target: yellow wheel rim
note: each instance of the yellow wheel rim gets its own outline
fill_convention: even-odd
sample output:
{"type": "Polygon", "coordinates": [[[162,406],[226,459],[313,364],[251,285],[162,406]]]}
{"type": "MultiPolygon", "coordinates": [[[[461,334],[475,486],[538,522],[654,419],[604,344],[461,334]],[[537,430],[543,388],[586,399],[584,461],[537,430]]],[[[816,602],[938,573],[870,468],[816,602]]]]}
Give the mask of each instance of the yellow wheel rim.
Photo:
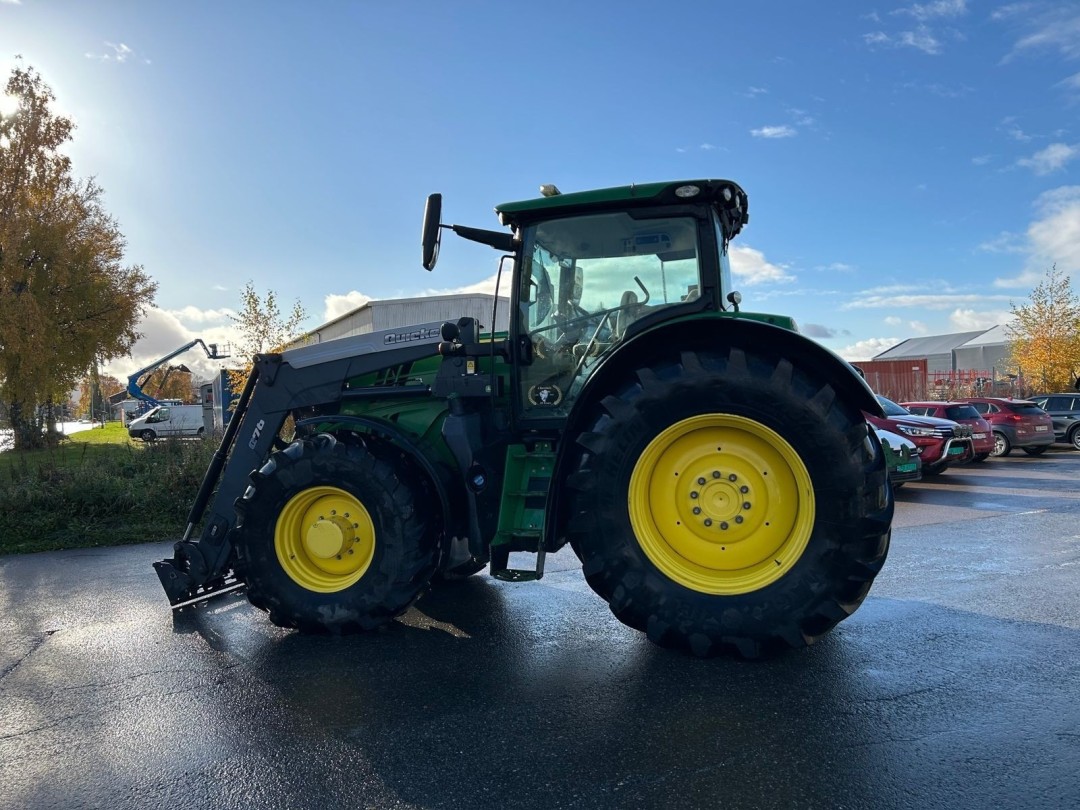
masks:
{"type": "Polygon", "coordinates": [[[804,463],[788,442],[771,429],[751,419],[727,414],[707,414],[688,418],[671,425],[651,441],[635,464],[630,481],[628,500],[630,521],[640,546],[651,561],[670,579],[695,591],[722,596],[756,591],[782,578],[802,556],[811,535],[815,518],[815,500],[811,479],[804,463]]]}
{"type": "Polygon", "coordinates": [[[293,581],[308,590],[323,593],[340,591],[354,584],[366,573],[373,559],[376,539],[374,525],[368,512],[357,498],[344,490],[330,486],[316,486],[302,491],[291,498],[280,513],[275,528],[275,549],[281,567],[293,581]]]}

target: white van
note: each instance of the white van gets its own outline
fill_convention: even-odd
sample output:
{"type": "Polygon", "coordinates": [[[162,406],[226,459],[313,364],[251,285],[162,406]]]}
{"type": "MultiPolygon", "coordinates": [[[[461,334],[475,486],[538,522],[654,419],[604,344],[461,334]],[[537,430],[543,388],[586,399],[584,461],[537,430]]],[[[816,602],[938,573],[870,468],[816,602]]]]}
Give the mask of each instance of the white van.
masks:
{"type": "Polygon", "coordinates": [[[131,421],[128,426],[129,435],[134,438],[139,438],[145,441],[151,441],[157,438],[189,436],[204,436],[203,405],[160,405],[152,409],[145,414],[131,421]]]}

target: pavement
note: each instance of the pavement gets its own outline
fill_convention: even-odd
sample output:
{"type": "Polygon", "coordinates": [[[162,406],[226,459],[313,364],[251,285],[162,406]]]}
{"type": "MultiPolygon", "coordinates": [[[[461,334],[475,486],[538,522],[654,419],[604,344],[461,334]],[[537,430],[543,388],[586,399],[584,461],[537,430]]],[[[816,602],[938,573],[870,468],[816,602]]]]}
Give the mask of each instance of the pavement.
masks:
{"type": "Polygon", "coordinates": [[[959,469],[900,490],[891,556],[863,606],[815,646],[760,663],[691,657],[658,648],[616,620],[586,585],[571,551],[552,555],[541,582],[510,584],[481,575],[440,587],[384,632],[341,638],[310,637],[276,628],[240,594],[221,597],[202,609],[172,615],[150,563],[169,554],[169,543],[0,557],[0,810],[51,808],[908,808],[1080,808],[1080,452],[1056,449],[1040,458],[1017,455],[959,469]]]}

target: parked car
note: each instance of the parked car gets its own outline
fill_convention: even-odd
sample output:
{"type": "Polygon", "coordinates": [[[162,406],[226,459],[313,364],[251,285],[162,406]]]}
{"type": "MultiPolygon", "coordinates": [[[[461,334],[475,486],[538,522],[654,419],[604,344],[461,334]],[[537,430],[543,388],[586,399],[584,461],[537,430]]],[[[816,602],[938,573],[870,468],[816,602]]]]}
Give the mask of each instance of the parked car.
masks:
{"type": "Polygon", "coordinates": [[[1007,456],[1013,448],[1021,448],[1027,455],[1040,455],[1054,443],[1053,423],[1049,414],[1032,401],[1012,398],[973,397],[960,400],[971,404],[991,425],[995,439],[994,456],[1007,456]]]}
{"type": "Polygon", "coordinates": [[[875,432],[882,445],[886,458],[889,474],[889,479],[894,489],[899,489],[904,483],[921,480],[922,474],[922,465],[917,446],[911,441],[898,434],[875,427],[875,432]]]}
{"type": "Polygon", "coordinates": [[[910,412],[916,415],[939,417],[972,427],[972,436],[975,454],[974,461],[983,462],[993,453],[995,442],[991,426],[970,403],[947,401],[920,401],[899,403],[910,412]]]}
{"type": "Polygon", "coordinates": [[[899,434],[916,444],[922,464],[922,473],[924,477],[940,474],[950,465],[971,462],[975,455],[971,427],[950,420],[934,417],[914,415],[896,403],[880,395],[876,396],[885,413],[885,418],[864,414],[868,422],[876,428],[899,434]]]}
{"type": "Polygon", "coordinates": [[[1056,441],[1070,443],[1075,449],[1080,449],[1080,393],[1061,393],[1040,395],[1029,398],[1049,414],[1052,420],[1056,441]]]}

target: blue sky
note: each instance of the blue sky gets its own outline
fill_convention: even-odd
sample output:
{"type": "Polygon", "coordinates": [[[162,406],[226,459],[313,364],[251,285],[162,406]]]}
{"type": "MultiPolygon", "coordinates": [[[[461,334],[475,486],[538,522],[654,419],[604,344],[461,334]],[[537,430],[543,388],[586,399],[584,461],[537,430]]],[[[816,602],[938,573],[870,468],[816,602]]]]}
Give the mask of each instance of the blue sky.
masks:
{"type": "Polygon", "coordinates": [[[1075,277],[1080,265],[1080,3],[1046,1],[932,0],[924,3],[810,2],[550,2],[538,4],[404,0],[400,2],[62,2],[58,0],[0,0],[0,71],[7,76],[17,54],[43,75],[78,126],[70,151],[77,175],[96,177],[128,241],[127,262],[142,264],[160,287],[132,360],[113,364],[119,375],[194,338],[225,340],[244,283],[305,305],[310,328],[367,300],[490,286],[498,253],[449,237],[433,274],[420,266],[419,234],[425,196],[442,191],[445,221],[496,229],[495,204],[535,196],[541,182],[569,191],[639,182],[712,177],[735,179],[749,192],[751,222],[737,240],[732,260],[745,308],[793,315],[806,333],[849,359],[865,359],[907,337],[982,329],[1003,322],[1053,263],[1075,277]]]}

